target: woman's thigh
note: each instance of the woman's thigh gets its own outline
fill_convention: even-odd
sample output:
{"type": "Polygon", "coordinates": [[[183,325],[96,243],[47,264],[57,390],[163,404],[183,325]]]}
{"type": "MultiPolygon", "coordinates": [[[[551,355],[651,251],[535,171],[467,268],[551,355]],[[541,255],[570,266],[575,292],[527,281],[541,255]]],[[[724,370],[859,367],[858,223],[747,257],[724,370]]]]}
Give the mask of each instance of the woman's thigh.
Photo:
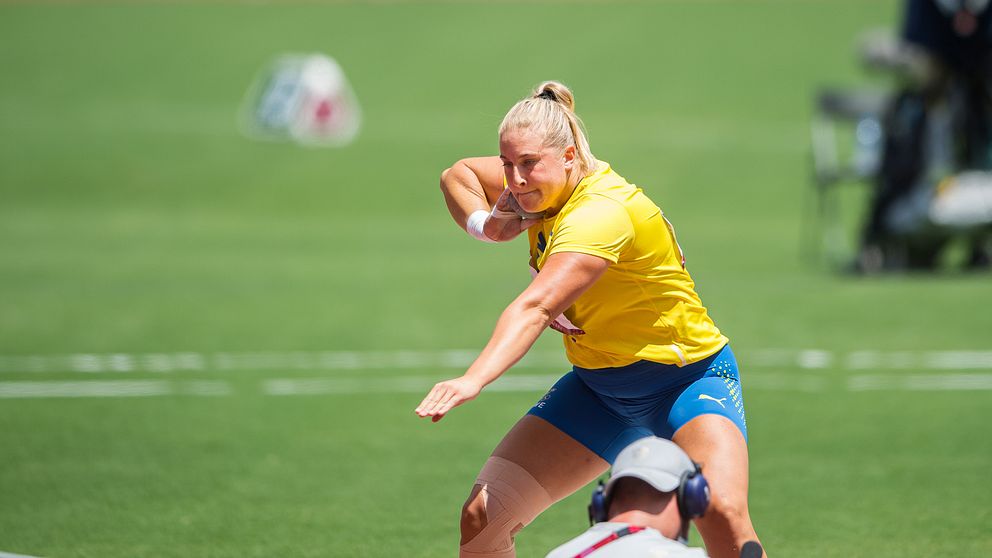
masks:
{"type": "Polygon", "coordinates": [[[508,432],[482,468],[470,494],[463,507],[461,519],[460,556],[513,557],[514,535],[555,502],[576,491],[607,469],[608,464],[591,451],[546,421],[533,415],[526,415],[508,432]]]}
{"type": "Polygon", "coordinates": [[[673,439],[695,462],[699,463],[710,487],[711,504],[706,514],[695,522],[706,544],[708,554],[715,558],[738,556],[742,543],[757,539],[748,511],[748,477],[749,461],[746,441],[738,425],[726,417],[713,414],[704,414],[691,420],[676,432],[673,439]]]}
{"type": "Polygon", "coordinates": [[[707,414],[695,418],[678,430],[671,439],[678,445],[699,465],[710,486],[712,494],[716,496],[725,495],[735,500],[741,500],[745,502],[748,489],[749,460],[747,446],[742,434],[733,422],[719,415],[707,414]]]}
{"type": "Polygon", "coordinates": [[[553,501],[558,501],[573,493],[606,471],[610,464],[579,442],[542,418],[532,415],[525,415],[516,424],[493,451],[492,455],[512,462],[526,470],[546,490],[553,501]]]}
{"type": "Polygon", "coordinates": [[[529,412],[528,416],[541,419],[606,462],[611,463],[622,449],[634,441],[652,434],[649,422],[636,416],[622,403],[595,392],[573,371],[563,376],[529,412]]]}

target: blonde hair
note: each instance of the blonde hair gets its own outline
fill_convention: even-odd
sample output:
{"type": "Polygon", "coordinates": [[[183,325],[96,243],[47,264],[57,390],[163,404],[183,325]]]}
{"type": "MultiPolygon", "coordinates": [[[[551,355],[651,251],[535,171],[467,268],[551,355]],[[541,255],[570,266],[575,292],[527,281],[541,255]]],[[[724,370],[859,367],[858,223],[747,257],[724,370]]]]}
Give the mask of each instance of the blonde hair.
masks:
{"type": "Polygon", "coordinates": [[[543,142],[545,146],[558,148],[563,151],[570,146],[574,146],[579,169],[582,177],[592,174],[597,164],[589,146],[582,122],[574,111],[575,104],[573,94],[567,86],[555,81],[547,81],[539,85],[531,96],[518,102],[508,111],[499,128],[500,137],[508,130],[530,129],[539,135],[543,134],[543,142]]]}

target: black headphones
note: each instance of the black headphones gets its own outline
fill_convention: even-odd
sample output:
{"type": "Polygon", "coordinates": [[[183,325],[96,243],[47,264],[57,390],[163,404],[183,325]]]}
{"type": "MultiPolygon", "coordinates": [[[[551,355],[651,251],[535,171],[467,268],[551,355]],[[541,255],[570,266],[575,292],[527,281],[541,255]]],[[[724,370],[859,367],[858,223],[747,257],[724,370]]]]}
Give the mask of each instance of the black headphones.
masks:
{"type": "MultiPolygon", "coordinates": [[[[684,521],[698,518],[703,516],[710,502],[710,493],[708,484],[701,471],[699,464],[693,462],[693,470],[683,473],[676,491],[676,498],[679,512],[684,521]]],[[[601,478],[596,488],[594,489],[588,509],[590,524],[608,521],[608,516],[610,501],[606,492],[606,486],[601,478]]]]}

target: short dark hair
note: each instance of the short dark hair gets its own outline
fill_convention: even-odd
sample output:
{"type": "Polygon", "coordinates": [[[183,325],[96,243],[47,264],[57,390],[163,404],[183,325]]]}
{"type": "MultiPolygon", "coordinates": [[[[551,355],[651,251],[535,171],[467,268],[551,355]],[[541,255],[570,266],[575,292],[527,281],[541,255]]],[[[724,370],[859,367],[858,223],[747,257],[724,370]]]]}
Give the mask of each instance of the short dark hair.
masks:
{"type": "Polygon", "coordinates": [[[625,511],[636,509],[653,513],[660,512],[668,503],[669,499],[675,496],[674,492],[663,492],[659,491],[646,482],[636,477],[621,477],[614,482],[609,493],[609,506],[608,515],[612,517],[625,511]]]}

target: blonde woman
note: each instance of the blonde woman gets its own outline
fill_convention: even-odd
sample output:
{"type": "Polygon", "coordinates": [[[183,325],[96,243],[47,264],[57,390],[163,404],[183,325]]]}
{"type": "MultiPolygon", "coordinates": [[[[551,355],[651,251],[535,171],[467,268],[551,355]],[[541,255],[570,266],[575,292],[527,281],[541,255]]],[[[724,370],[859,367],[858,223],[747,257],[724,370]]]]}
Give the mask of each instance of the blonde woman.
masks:
{"type": "Polygon", "coordinates": [[[672,227],[660,209],[637,188],[593,156],[574,107],[573,92],[558,82],[546,82],[510,109],[499,128],[500,156],[463,159],[442,173],[441,186],[452,218],[474,237],[484,241],[507,241],[527,230],[533,281],[503,312],[487,345],[463,376],[436,384],[415,411],[437,422],[452,409],[471,400],[523,357],[546,327],[562,332],[566,355],[573,367],[506,435],[481,469],[462,511],[460,557],[503,558],[515,556],[514,535],[550,505],[572,493],[606,471],[621,449],[639,438],[654,435],[673,440],[700,464],[713,492],[710,508],[696,523],[711,557],[737,558],[744,542],[757,539],[748,514],[748,460],[743,400],[736,363],[727,341],[711,320],[694,289],[672,227]]]}

